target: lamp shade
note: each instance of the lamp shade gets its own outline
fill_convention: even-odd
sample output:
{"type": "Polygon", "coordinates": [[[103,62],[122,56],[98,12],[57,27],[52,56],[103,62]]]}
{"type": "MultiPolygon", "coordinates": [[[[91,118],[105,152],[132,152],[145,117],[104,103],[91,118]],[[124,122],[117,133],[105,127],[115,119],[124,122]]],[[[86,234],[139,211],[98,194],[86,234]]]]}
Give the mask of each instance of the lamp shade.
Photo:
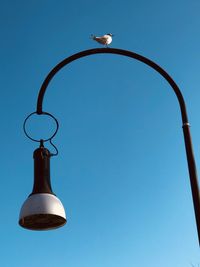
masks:
{"type": "Polygon", "coordinates": [[[57,228],[63,226],[66,222],[66,216],[64,208],[61,202],[55,195],[47,193],[40,193],[38,194],[33,194],[28,197],[22,206],[19,217],[19,224],[23,227],[32,230],[48,230],[57,228]]]}

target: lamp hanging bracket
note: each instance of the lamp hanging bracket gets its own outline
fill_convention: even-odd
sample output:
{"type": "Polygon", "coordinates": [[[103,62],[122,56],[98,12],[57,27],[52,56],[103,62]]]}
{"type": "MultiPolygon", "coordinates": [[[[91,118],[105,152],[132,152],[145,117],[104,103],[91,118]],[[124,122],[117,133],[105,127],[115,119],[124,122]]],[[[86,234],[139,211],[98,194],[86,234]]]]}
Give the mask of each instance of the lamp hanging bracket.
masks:
{"type": "Polygon", "coordinates": [[[51,114],[47,112],[37,113],[39,112],[31,112],[25,119],[23,125],[23,130],[27,138],[35,142],[41,143],[40,144],[40,146],[43,146],[44,143],[49,141],[52,146],[53,146],[56,151],[56,153],[51,153],[51,156],[55,156],[58,155],[58,150],[54,144],[52,143],[52,139],[54,138],[57,133],[59,128],[59,124],[57,119],[51,114]],[[51,117],[55,122],[56,126],[56,128],[54,132],[49,138],[43,139],[36,139],[34,138],[28,133],[27,128],[27,122],[31,116],[36,115],[34,114],[41,115],[39,116],[44,115],[51,117]]]}

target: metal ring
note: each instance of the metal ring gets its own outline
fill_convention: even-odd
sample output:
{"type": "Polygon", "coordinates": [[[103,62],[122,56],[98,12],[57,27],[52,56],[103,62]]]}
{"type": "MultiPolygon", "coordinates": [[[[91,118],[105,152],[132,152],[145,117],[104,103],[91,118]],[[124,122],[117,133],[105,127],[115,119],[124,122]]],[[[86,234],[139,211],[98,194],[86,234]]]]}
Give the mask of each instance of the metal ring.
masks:
{"type": "Polygon", "coordinates": [[[40,142],[41,140],[42,139],[38,140],[33,138],[27,133],[26,127],[26,123],[29,118],[33,115],[35,114],[40,115],[45,115],[49,116],[54,119],[54,120],[56,123],[56,129],[54,133],[50,138],[42,140],[44,141],[42,142],[46,142],[53,139],[54,136],[56,135],[59,128],[59,124],[57,119],[51,114],[47,112],[43,112],[39,114],[36,112],[32,112],[32,113],[28,115],[24,121],[23,125],[23,129],[26,136],[31,140],[35,142],[40,142]]]}

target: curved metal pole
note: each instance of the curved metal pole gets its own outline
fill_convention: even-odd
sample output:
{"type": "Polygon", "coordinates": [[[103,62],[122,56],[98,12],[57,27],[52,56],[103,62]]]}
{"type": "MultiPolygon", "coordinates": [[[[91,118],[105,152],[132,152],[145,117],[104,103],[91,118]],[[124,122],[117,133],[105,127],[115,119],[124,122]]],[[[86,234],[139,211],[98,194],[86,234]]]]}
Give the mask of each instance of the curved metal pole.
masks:
{"type": "Polygon", "coordinates": [[[199,190],[197,173],[192,144],[188,119],[185,102],[181,92],[177,85],[165,70],[155,63],[149,59],[136,53],[129,51],[120,49],[112,48],[96,48],[98,49],[93,49],[82,51],[67,58],[62,61],[53,68],[47,76],[44,81],[39,92],[37,103],[37,114],[42,114],[43,112],[42,106],[43,102],[44,95],[49,84],[52,79],[58,71],[68,64],[80,58],[95,54],[116,54],[126,56],[135,59],[144,63],[152,68],[162,75],[168,82],[172,88],[176,95],[178,100],[181,112],[183,127],[183,131],[186,151],[190,180],[194,208],[196,220],[197,229],[199,241],[200,246],[200,194],[199,190]]]}

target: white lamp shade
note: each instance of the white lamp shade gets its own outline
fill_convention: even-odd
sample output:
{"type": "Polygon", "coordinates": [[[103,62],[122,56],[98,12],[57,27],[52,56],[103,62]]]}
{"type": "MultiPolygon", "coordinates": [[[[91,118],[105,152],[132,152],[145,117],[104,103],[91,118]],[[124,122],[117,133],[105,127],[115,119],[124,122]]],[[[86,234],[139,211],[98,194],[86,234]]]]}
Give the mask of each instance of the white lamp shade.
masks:
{"type": "Polygon", "coordinates": [[[21,209],[19,217],[19,224],[23,227],[32,230],[48,230],[57,228],[63,226],[66,222],[66,216],[64,208],[61,202],[55,195],[47,193],[39,193],[37,194],[33,194],[28,197],[24,203],[21,209]]]}

